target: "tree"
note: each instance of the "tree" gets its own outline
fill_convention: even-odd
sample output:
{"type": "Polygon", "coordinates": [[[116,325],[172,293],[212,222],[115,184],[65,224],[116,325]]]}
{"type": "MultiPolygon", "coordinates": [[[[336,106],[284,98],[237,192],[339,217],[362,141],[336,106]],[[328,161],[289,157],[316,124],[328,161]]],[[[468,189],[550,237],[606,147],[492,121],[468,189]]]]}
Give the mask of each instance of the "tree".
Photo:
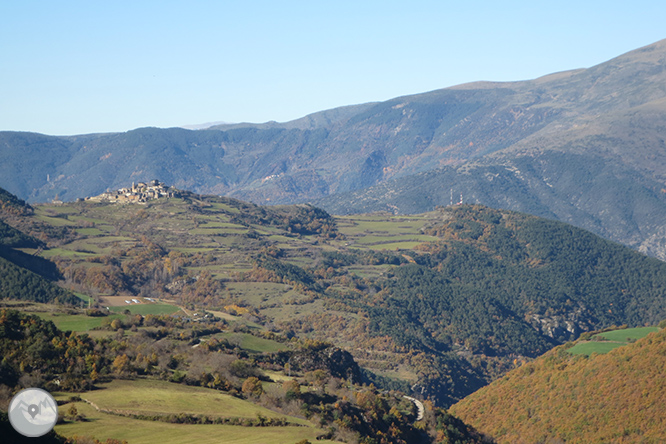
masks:
{"type": "Polygon", "coordinates": [[[112,367],[117,374],[121,375],[129,370],[129,360],[126,354],[123,354],[116,357],[112,363],[112,367]]]}
{"type": "Polygon", "coordinates": [[[242,391],[246,396],[259,397],[263,392],[264,394],[263,386],[261,382],[258,378],[254,377],[248,377],[244,382],[242,386],[242,391]]]}
{"type": "Polygon", "coordinates": [[[319,391],[323,390],[328,379],[329,379],[329,375],[323,370],[319,369],[314,371],[308,372],[305,375],[306,380],[310,383],[319,391]]]}
{"type": "Polygon", "coordinates": [[[290,381],[286,381],[281,385],[285,393],[285,399],[290,400],[298,399],[300,397],[301,393],[300,385],[297,381],[293,380],[288,380],[290,381]]]}

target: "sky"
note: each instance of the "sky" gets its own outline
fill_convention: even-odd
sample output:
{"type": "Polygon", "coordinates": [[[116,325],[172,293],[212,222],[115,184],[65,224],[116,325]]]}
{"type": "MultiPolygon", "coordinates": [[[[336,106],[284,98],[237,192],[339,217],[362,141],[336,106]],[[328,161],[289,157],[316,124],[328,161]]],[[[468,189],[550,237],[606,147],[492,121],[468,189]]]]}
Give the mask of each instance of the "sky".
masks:
{"type": "Polygon", "coordinates": [[[480,80],[503,81],[525,80],[560,71],[593,66],[629,51],[666,38],[666,1],[567,1],[552,2],[520,1],[345,1],[209,1],[199,0],[67,1],[4,0],[0,2],[0,130],[27,131],[56,135],[126,131],[145,126],[168,127],[215,122],[244,122],[289,121],[311,113],[340,106],[385,100],[480,80]]]}

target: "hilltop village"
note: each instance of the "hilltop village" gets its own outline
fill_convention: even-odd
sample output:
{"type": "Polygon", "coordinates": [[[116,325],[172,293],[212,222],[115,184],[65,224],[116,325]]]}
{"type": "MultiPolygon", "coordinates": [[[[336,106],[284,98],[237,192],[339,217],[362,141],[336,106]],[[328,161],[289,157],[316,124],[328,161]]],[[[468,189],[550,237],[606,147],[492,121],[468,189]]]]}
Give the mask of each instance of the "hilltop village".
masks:
{"type": "Polygon", "coordinates": [[[167,186],[157,180],[153,180],[147,183],[141,182],[136,184],[132,184],[131,188],[122,188],[115,191],[108,191],[97,196],[89,197],[84,200],[95,202],[126,203],[146,203],[147,201],[162,198],[177,197],[181,194],[176,188],[167,186]]]}

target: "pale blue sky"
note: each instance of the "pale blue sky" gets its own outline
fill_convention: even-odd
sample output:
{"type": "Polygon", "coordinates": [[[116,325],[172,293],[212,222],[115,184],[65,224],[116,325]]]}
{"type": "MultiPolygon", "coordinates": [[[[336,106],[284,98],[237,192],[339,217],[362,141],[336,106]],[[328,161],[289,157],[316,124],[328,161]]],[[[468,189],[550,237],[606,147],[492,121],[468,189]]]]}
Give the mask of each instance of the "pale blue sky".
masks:
{"type": "Polygon", "coordinates": [[[239,122],[287,121],[321,110],[423,92],[477,80],[526,80],[557,71],[591,66],[666,37],[666,1],[561,1],[557,2],[499,1],[290,1],[68,1],[0,0],[0,130],[32,131],[55,135],[124,131],[144,126],[167,127],[216,121],[239,122]]]}

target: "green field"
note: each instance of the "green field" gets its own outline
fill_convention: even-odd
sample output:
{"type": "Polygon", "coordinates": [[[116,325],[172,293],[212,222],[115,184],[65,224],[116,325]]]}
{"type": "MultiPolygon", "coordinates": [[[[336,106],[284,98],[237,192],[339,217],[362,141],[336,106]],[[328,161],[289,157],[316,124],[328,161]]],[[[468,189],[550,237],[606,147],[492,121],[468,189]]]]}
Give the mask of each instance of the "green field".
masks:
{"type": "Polygon", "coordinates": [[[601,342],[592,341],[588,342],[581,342],[575,345],[568,350],[571,354],[578,355],[585,355],[589,356],[593,353],[605,354],[616,348],[620,347],[627,344],[622,343],[612,342],[601,342]]]}
{"type": "Polygon", "coordinates": [[[111,320],[125,317],[122,315],[118,314],[101,317],[92,317],[81,314],[72,315],[57,313],[51,313],[35,312],[35,314],[43,319],[51,321],[62,331],[89,332],[94,329],[101,326],[104,320],[111,320]]]}
{"type": "MultiPolygon", "coordinates": [[[[83,436],[92,436],[105,442],[109,437],[134,443],[146,444],[183,443],[212,444],[225,443],[234,444],[292,444],[304,439],[324,444],[331,444],[335,441],[316,441],[316,437],[325,431],[312,427],[291,426],[287,427],[248,427],[224,425],[190,425],[138,420],[99,412],[94,409],[89,405],[84,403],[75,403],[79,413],[85,415],[87,421],[61,424],[55,427],[56,432],[69,438],[74,435],[83,436]]],[[[60,407],[61,413],[66,413],[70,403],[60,407]]]]}
{"type": "MultiPolygon", "coordinates": [[[[422,230],[427,224],[432,222],[433,214],[429,213],[422,216],[411,216],[407,219],[403,216],[382,215],[365,215],[358,217],[336,217],[339,231],[346,236],[344,246],[356,249],[391,250],[412,249],[423,242],[438,241],[437,237],[424,234],[422,230]]],[[[332,242],[340,246],[344,245],[338,242],[332,242]]]]}
{"type": "Polygon", "coordinates": [[[626,345],[630,342],[643,338],[649,334],[661,330],[657,327],[640,327],[636,328],[632,328],[615,330],[601,333],[592,336],[593,341],[580,341],[575,345],[567,350],[574,355],[585,355],[589,356],[593,353],[605,354],[616,348],[626,345]]]}
{"type": "Polygon", "coordinates": [[[120,313],[128,309],[132,314],[139,314],[144,316],[149,314],[156,315],[172,314],[177,312],[181,309],[174,305],[159,303],[143,303],[139,304],[134,304],[122,306],[109,307],[112,312],[120,313]]]}
{"type": "Polygon", "coordinates": [[[38,214],[37,219],[46,223],[53,226],[70,226],[75,225],[75,223],[66,219],[58,217],[52,217],[43,215],[39,215],[38,214]]]}
{"type": "Polygon", "coordinates": [[[632,340],[640,339],[646,336],[650,333],[655,332],[661,330],[657,327],[641,327],[635,328],[616,330],[602,333],[594,336],[602,337],[609,341],[625,342],[626,343],[632,340]]]}
{"type": "Polygon", "coordinates": [[[103,234],[103,231],[97,228],[77,228],[76,230],[79,234],[86,235],[90,236],[90,235],[94,236],[103,234]]]}
{"type": "Polygon", "coordinates": [[[39,255],[47,259],[50,259],[58,256],[63,257],[82,259],[89,257],[95,256],[97,255],[93,253],[83,252],[79,252],[72,250],[60,248],[54,248],[44,251],[39,255]]]}
{"type": "Polygon", "coordinates": [[[234,333],[230,332],[228,333],[223,333],[215,335],[215,337],[227,339],[230,343],[250,352],[260,353],[264,352],[268,353],[289,350],[289,345],[245,333],[234,333]]]}
{"type": "Polygon", "coordinates": [[[87,304],[94,302],[94,299],[91,297],[78,292],[73,292],[75,296],[81,300],[87,307],[87,304]]]}
{"type": "MultiPolygon", "coordinates": [[[[102,385],[101,389],[83,393],[79,396],[84,400],[93,403],[99,408],[125,414],[151,415],[165,415],[182,413],[206,416],[212,418],[226,417],[255,419],[260,415],[266,418],[284,418],[295,425],[284,427],[248,427],[224,425],[185,425],[154,421],[138,420],[123,416],[100,412],[84,401],[75,403],[78,412],[86,417],[86,421],[67,423],[56,426],[56,431],[65,436],[93,436],[101,440],[111,438],[126,440],[131,443],[160,444],[167,442],[226,443],[264,443],[268,444],[293,443],[306,439],[314,442],[317,436],[325,432],[302,419],[286,416],[265,408],[214,390],[153,380],[137,380],[131,381],[118,380],[102,385]]],[[[61,413],[66,414],[71,404],[60,405],[61,413]]],[[[64,394],[55,398],[63,400],[70,396],[64,394]]],[[[318,441],[325,444],[333,441],[318,441]]]]}
{"type": "MultiPolygon", "coordinates": [[[[257,418],[257,414],[270,418],[280,418],[284,415],[221,392],[216,390],[198,387],[194,387],[157,380],[139,379],[135,380],[115,380],[109,383],[100,385],[101,389],[80,394],[82,398],[93,403],[102,409],[127,412],[143,415],[165,415],[182,413],[215,417],[257,418]]],[[[288,418],[290,422],[297,424],[305,422],[297,418],[288,418]]]]}
{"type": "Polygon", "coordinates": [[[371,245],[368,247],[373,250],[410,250],[424,242],[416,241],[408,241],[406,242],[383,243],[379,244],[371,245]]]}

